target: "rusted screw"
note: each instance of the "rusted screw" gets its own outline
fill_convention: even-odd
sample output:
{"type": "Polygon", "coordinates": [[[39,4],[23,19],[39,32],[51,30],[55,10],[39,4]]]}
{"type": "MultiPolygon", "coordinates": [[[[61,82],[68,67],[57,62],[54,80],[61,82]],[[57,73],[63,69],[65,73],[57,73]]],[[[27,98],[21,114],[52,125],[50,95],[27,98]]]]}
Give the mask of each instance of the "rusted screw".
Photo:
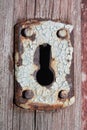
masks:
{"type": "Polygon", "coordinates": [[[57,31],[57,36],[60,38],[65,38],[67,35],[67,30],[65,29],[61,29],[57,31]]]}
{"type": "Polygon", "coordinates": [[[61,90],[58,95],[58,97],[62,99],[66,99],[68,96],[68,91],[64,90],[61,90]]]}
{"type": "Polygon", "coordinates": [[[28,28],[25,28],[24,32],[26,37],[29,37],[33,35],[33,30],[28,28]]]}
{"type": "Polygon", "coordinates": [[[34,94],[32,90],[25,90],[24,92],[23,90],[22,97],[28,99],[32,99],[34,95],[34,94]]]}

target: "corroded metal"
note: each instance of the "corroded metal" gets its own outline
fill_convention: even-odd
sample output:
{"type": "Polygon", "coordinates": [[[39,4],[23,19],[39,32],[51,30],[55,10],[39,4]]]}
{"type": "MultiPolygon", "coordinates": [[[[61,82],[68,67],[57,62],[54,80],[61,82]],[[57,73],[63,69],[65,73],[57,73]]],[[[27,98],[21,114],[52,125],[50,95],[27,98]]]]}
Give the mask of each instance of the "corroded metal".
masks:
{"type": "Polygon", "coordinates": [[[62,99],[64,99],[68,98],[68,91],[64,90],[61,90],[59,93],[58,97],[62,99]]]}
{"type": "Polygon", "coordinates": [[[31,20],[24,22],[20,23],[15,26],[15,81],[16,79],[15,88],[15,103],[19,106],[26,109],[35,110],[52,110],[65,107],[73,104],[75,100],[74,94],[73,73],[73,37],[72,33],[73,27],[72,25],[62,23],[58,21],[44,20],[45,21],[37,20],[31,20]],[[47,45],[43,43],[46,43],[50,45],[52,54],[50,60],[50,66],[51,68],[54,72],[55,77],[52,83],[46,86],[46,85],[43,86],[37,82],[37,80],[36,76],[37,72],[40,68],[39,57],[40,57],[39,50],[39,46],[43,45],[47,45]]]}

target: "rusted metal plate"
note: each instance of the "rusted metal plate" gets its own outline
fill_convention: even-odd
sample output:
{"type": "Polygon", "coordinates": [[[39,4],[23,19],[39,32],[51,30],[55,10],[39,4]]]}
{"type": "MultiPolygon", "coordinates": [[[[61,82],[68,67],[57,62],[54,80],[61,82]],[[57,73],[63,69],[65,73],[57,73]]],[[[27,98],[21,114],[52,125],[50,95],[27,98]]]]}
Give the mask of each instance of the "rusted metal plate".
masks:
{"type": "Polygon", "coordinates": [[[35,110],[55,110],[59,108],[63,108],[65,107],[73,104],[75,100],[74,93],[74,82],[73,84],[74,79],[73,74],[74,76],[73,59],[73,26],[68,24],[62,23],[58,21],[44,20],[30,20],[17,24],[15,27],[15,103],[19,106],[26,109],[35,110]]]}

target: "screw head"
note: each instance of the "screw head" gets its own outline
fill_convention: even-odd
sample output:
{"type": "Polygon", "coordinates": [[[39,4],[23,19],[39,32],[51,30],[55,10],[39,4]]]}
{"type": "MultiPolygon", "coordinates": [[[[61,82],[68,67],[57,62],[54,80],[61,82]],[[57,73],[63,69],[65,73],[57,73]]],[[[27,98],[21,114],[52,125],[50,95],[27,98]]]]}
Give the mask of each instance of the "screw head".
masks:
{"type": "Polygon", "coordinates": [[[33,35],[33,30],[30,28],[25,28],[24,32],[26,37],[29,37],[33,35]]]}
{"type": "Polygon", "coordinates": [[[61,29],[57,31],[57,36],[60,38],[65,38],[67,35],[67,30],[65,29],[61,29]]]}
{"type": "Polygon", "coordinates": [[[22,97],[28,99],[32,99],[34,95],[33,91],[31,90],[24,90],[22,93],[22,97]]]}
{"type": "Polygon", "coordinates": [[[61,90],[58,95],[59,98],[64,99],[68,98],[68,91],[64,90],[61,90]]]}

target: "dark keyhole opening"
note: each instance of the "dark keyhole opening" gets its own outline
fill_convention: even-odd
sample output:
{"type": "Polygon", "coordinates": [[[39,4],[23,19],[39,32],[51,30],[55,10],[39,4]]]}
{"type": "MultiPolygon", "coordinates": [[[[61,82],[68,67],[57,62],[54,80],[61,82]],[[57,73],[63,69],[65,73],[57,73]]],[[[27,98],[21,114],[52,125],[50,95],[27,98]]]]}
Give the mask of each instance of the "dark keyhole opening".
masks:
{"type": "Polygon", "coordinates": [[[51,53],[51,46],[48,44],[42,44],[44,45],[40,45],[39,48],[39,53],[40,55],[39,60],[40,68],[37,73],[36,76],[37,82],[43,86],[46,85],[46,86],[51,84],[53,82],[54,78],[54,74],[52,68],[50,67],[51,53]]]}

